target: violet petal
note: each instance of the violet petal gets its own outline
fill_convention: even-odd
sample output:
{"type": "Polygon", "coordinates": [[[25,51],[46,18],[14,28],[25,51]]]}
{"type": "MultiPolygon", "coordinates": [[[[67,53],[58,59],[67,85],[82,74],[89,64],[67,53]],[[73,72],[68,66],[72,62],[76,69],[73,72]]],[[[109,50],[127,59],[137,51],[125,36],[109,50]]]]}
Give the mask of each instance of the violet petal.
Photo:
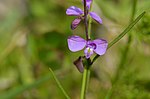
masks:
{"type": "Polygon", "coordinates": [[[97,55],[101,55],[105,54],[105,53],[107,49],[108,44],[106,40],[102,39],[95,39],[97,40],[93,40],[93,44],[94,42],[96,44],[96,48],[94,49],[95,53],[99,54],[97,55]]]}
{"type": "Polygon", "coordinates": [[[85,47],[86,43],[86,42],[87,41],[82,38],[78,36],[72,36],[67,39],[68,42],[68,46],[71,51],[74,52],[81,50],[85,47]]]}
{"type": "Polygon", "coordinates": [[[72,21],[71,28],[73,30],[77,28],[77,27],[80,23],[82,19],[80,18],[76,18],[76,19],[72,21]]]}
{"type": "Polygon", "coordinates": [[[90,16],[96,21],[101,24],[102,24],[102,19],[94,12],[89,12],[90,16]]]}
{"type": "Polygon", "coordinates": [[[74,6],[69,7],[66,11],[66,14],[70,16],[78,16],[83,14],[83,11],[81,9],[74,6]]]}

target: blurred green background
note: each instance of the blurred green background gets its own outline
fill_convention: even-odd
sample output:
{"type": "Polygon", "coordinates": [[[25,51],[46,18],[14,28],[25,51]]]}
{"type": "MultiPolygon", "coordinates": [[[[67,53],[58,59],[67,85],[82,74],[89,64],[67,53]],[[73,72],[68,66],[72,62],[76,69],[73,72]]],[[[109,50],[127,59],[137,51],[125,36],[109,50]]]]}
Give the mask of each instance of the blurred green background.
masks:
{"type": "MultiPolygon", "coordinates": [[[[73,64],[73,61],[77,59],[79,55],[83,55],[83,51],[73,53],[68,50],[67,43],[67,37],[74,34],[84,37],[84,26],[82,22],[74,32],[70,28],[70,24],[75,17],[66,16],[65,12],[67,8],[73,5],[83,8],[81,0],[0,0],[0,99],[65,99],[64,95],[60,91],[48,68],[52,68],[56,75],[71,98],[72,99],[79,99],[80,93],[82,75],[73,64]]],[[[127,42],[127,35],[120,41],[107,51],[105,55],[100,57],[94,64],[92,68],[91,76],[87,95],[87,99],[102,99],[109,94],[111,88],[111,99],[150,99],[150,0],[138,0],[135,17],[144,11],[146,11],[145,15],[130,33],[132,33],[133,38],[127,58],[122,68],[118,68],[121,60],[122,54],[127,42]],[[117,79],[112,89],[112,81],[116,76],[117,73],[117,79]]],[[[96,38],[103,38],[110,42],[125,29],[125,27],[129,24],[132,12],[133,0],[94,0],[93,6],[93,10],[99,14],[103,20],[103,25],[100,25],[93,21],[91,34],[93,39],[96,38]]]]}

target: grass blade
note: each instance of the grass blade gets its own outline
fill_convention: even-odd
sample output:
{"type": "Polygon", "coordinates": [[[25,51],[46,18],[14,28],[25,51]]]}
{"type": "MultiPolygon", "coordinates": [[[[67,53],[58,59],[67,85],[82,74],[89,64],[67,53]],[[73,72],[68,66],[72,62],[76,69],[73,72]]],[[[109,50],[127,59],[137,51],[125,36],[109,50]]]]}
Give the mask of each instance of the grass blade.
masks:
{"type": "Polygon", "coordinates": [[[67,99],[71,99],[70,98],[64,89],[55,75],[51,68],[49,68],[50,71],[52,75],[58,86],[67,99]]]}

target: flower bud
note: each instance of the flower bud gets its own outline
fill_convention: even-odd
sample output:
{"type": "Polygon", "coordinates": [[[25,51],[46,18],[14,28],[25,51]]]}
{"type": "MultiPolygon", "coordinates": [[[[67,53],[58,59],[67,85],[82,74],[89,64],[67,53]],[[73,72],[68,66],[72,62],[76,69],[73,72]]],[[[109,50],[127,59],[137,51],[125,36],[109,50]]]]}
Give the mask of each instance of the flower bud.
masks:
{"type": "Polygon", "coordinates": [[[80,18],[76,18],[76,19],[72,21],[71,28],[72,30],[76,29],[79,24],[80,23],[82,19],[80,18]]]}
{"type": "Polygon", "coordinates": [[[84,69],[82,59],[81,55],[77,60],[74,61],[74,65],[76,66],[80,73],[83,73],[84,69]]]}

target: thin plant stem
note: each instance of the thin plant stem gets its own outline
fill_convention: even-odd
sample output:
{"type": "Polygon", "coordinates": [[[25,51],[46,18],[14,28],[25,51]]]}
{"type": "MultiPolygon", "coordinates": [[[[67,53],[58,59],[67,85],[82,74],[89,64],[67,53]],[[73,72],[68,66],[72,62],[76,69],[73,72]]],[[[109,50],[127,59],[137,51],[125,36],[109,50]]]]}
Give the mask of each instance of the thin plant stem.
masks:
{"type": "Polygon", "coordinates": [[[88,29],[89,33],[88,31],[89,35],[88,33],[89,36],[89,39],[92,39],[90,38],[91,32],[91,27],[92,19],[93,18],[89,17],[89,21],[88,26],[89,28],[88,29]]]}
{"type": "Polygon", "coordinates": [[[86,5],[86,0],[84,0],[84,18],[85,30],[86,36],[86,40],[89,40],[88,32],[88,28],[87,17],[87,11],[88,13],[86,5]]]}
{"type": "Polygon", "coordinates": [[[134,20],[136,11],[137,4],[137,0],[134,0],[133,3],[132,10],[132,14],[130,19],[130,23],[131,22],[134,20]]]}
{"type": "Polygon", "coordinates": [[[82,84],[81,95],[80,99],[86,99],[86,96],[87,88],[90,76],[90,69],[86,68],[85,67],[83,75],[82,84]]]}

